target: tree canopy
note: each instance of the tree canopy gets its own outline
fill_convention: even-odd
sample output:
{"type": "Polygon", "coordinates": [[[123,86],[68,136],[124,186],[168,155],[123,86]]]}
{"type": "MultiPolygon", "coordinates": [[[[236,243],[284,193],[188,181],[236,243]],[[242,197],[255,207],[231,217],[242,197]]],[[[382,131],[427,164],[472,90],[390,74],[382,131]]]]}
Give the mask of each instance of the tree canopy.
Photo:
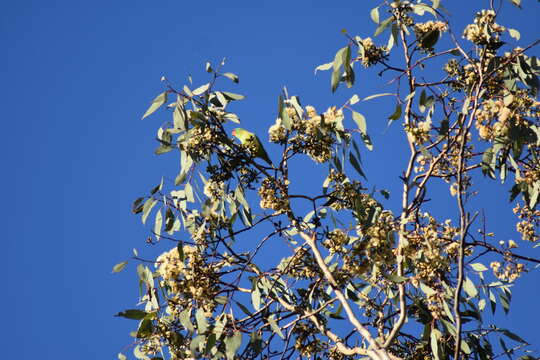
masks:
{"type": "MultiPolygon", "coordinates": [[[[134,253],[140,288],[140,308],[121,311],[118,316],[138,320],[133,348],[136,359],[357,359],[493,359],[499,357],[533,359],[526,341],[509,329],[499,327],[493,314],[510,311],[511,289],[520,277],[540,263],[536,251],[540,237],[540,104],[537,100],[539,61],[529,53],[540,40],[519,46],[520,32],[498,23],[498,15],[508,6],[521,6],[520,1],[485,1],[485,9],[477,13],[462,11],[471,21],[464,29],[455,28],[441,1],[382,1],[367,14],[375,24],[372,38],[344,33],[344,46],[336,51],[333,61],[316,67],[316,71],[329,71],[331,93],[341,87],[354,88],[357,74],[374,71],[389,91],[362,98],[354,94],[343,104],[330,104],[324,112],[302,103],[299,96],[289,94],[286,87],[279,96],[275,122],[268,124],[268,135],[256,134],[230,109],[245,96],[224,89],[240,81],[238,75],[225,71],[225,64],[205,64],[209,79],[204,85],[176,85],[163,78],[164,91],[154,98],[143,119],[159,111],[171,118],[158,129],[156,154],[180,153],[180,167],[174,182],[163,181],[133,203],[133,212],[153,223],[148,243],[160,243],[164,251],[156,260],[134,253]],[[392,101],[392,109],[380,108],[392,128],[399,127],[406,147],[397,150],[404,166],[387,166],[384,173],[403,182],[400,194],[390,194],[383,184],[368,181],[361,154],[374,148],[366,119],[357,106],[380,97],[392,101]],[[503,240],[492,233],[483,216],[482,205],[474,201],[478,188],[488,180],[500,185],[492,196],[506,197],[515,217],[516,238],[503,240]],[[312,180],[295,175],[297,159],[307,159],[323,178],[315,193],[303,185],[312,180]],[[437,202],[447,211],[443,216],[432,208],[437,202]],[[438,191],[445,185],[451,199],[438,191]]],[[[125,269],[126,260],[113,267],[113,273],[125,269]]]]}

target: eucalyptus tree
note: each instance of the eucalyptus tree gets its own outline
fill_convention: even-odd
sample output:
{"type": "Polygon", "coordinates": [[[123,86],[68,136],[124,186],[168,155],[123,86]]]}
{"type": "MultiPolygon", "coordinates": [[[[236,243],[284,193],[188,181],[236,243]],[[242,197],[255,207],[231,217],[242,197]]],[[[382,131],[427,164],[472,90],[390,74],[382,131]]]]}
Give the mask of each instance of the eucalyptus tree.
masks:
{"type": "MultiPolygon", "coordinates": [[[[161,245],[164,252],[155,260],[133,255],[140,282],[140,308],[121,311],[118,316],[138,320],[132,349],[138,359],[303,359],[492,359],[503,356],[531,360],[526,341],[508,329],[499,327],[492,313],[509,310],[512,287],[522,275],[540,263],[537,253],[540,219],[540,104],[537,100],[539,61],[529,53],[540,40],[514,48],[521,33],[498,23],[498,14],[510,5],[521,6],[518,0],[496,7],[493,1],[484,1],[486,9],[474,14],[462,10],[472,23],[458,30],[439,1],[382,1],[369,14],[374,23],[374,37],[362,37],[344,33],[344,46],[335,53],[334,60],[316,68],[330,73],[332,93],[341,86],[353,87],[358,72],[375,71],[386,84],[389,92],[362,98],[354,94],[343,104],[332,104],[323,112],[284,91],[279,97],[276,122],[269,125],[268,136],[238,128],[239,118],[229,106],[244,96],[221,89],[240,79],[220,66],[205,65],[210,80],[201,86],[165,84],[164,91],[155,98],[142,118],[158,112],[171,117],[157,132],[157,154],[179,152],[180,167],[174,182],[163,182],[133,203],[133,212],[141,215],[143,224],[152,219],[152,235],[147,241],[161,245]],[[373,147],[365,119],[357,107],[380,96],[392,100],[394,108],[386,114],[389,125],[400,130],[406,147],[397,151],[405,158],[404,166],[385,168],[386,176],[401,179],[400,194],[384,192],[384,183],[369,184],[359,155],[373,147]],[[487,181],[501,184],[494,196],[509,196],[508,207],[516,215],[515,239],[502,239],[493,233],[482,218],[481,204],[474,201],[479,186],[487,181]],[[291,161],[304,157],[324,177],[315,193],[306,190],[291,161]],[[452,196],[443,196],[432,188],[446,186],[452,196]],[[285,245],[287,252],[271,250],[278,244],[285,245]],[[438,202],[446,214],[431,211],[438,202]],[[510,196],[504,188],[510,184],[510,196]]],[[[115,265],[113,272],[121,271],[128,261],[115,265]]]]}

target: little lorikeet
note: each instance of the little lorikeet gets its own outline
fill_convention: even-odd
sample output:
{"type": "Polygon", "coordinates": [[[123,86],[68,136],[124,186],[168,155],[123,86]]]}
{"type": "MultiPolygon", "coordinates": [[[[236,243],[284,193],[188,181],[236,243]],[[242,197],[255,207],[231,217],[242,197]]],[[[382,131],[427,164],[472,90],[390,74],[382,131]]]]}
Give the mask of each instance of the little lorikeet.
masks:
{"type": "Polygon", "coordinates": [[[248,131],[242,128],[236,128],[232,131],[232,135],[238,138],[242,144],[248,146],[253,147],[254,151],[254,156],[262,159],[268,163],[268,164],[273,165],[267,153],[261,143],[259,139],[255,134],[248,131]]]}

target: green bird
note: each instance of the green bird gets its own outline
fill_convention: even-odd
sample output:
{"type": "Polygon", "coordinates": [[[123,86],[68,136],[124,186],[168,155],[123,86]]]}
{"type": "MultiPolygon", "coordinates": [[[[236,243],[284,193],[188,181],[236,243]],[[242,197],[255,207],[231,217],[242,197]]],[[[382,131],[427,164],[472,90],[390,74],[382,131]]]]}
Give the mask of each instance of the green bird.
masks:
{"type": "Polygon", "coordinates": [[[262,159],[268,163],[268,164],[273,165],[267,153],[261,143],[259,139],[255,134],[248,131],[242,128],[236,128],[232,131],[232,135],[238,138],[242,144],[248,146],[252,151],[254,156],[262,159]]]}

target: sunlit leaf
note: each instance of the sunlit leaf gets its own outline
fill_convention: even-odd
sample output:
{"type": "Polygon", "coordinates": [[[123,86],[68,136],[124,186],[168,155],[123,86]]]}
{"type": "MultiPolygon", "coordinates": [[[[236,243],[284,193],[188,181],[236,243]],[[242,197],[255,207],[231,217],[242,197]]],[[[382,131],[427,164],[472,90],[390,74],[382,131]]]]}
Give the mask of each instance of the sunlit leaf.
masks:
{"type": "Polygon", "coordinates": [[[315,73],[316,75],[317,71],[325,71],[331,69],[333,65],[333,62],[330,62],[325,64],[319,65],[319,66],[315,68],[315,73]]]}
{"type": "Polygon", "coordinates": [[[162,92],[164,93],[159,94],[152,102],[150,106],[147,110],[142,117],[142,119],[143,119],[147,117],[153,113],[167,101],[167,92],[162,92]]]}
{"type": "Polygon", "coordinates": [[[370,16],[373,21],[377,24],[379,24],[379,11],[377,6],[370,11],[370,16]]]}
{"type": "Polygon", "coordinates": [[[394,96],[397,94],[393,93],[379,93],[381,94],[376,94],[368,96],[362,100],[365,101],[373,99],[380,97],[387,96],[394,96]]]}
{"type": "Polygon", "coordinates": [[[128,263],[128,261],[123,261],[113,266],[112,273],[117,273],[123,270],[128,263]]]}
{"type": "Polygon", "coordinates": [[[225,338],[224,343],[226,351],[226,355],[228,360],[234,360],[236,352],[240,348],[242,340],[242,333],[239,331],[235,331],[233,335],[229,337],[225,338]]]}
{"type": "Polygon", "coordinates": [[[518,30],[509,28],[508,31],[510,36],[516,40],[517,41],[521,40],[520,39],[520,32],[518,30]]]}
{"type": "Polygon", "coordinates": [[[362,134],[366,134],[367,132],[367,125],[365,117],[361,114],[355,111],[352,111],[352,117],[362,134]]]}
{"type": "Polygon", "coordinates": [[[236,74],[228,72],[227,73],[223,73],[222,75],[228,78],[234,82],[235,83],[239,83],[239,78],[236,74]]]}
{"type": "Polygon", "coordinates": [[[378,36],[380,34],[394,21],[394,17],[392,16],[390,16],[381,23],[379,25],[376,30],[374,34],[374,36],[378,36]]]}

